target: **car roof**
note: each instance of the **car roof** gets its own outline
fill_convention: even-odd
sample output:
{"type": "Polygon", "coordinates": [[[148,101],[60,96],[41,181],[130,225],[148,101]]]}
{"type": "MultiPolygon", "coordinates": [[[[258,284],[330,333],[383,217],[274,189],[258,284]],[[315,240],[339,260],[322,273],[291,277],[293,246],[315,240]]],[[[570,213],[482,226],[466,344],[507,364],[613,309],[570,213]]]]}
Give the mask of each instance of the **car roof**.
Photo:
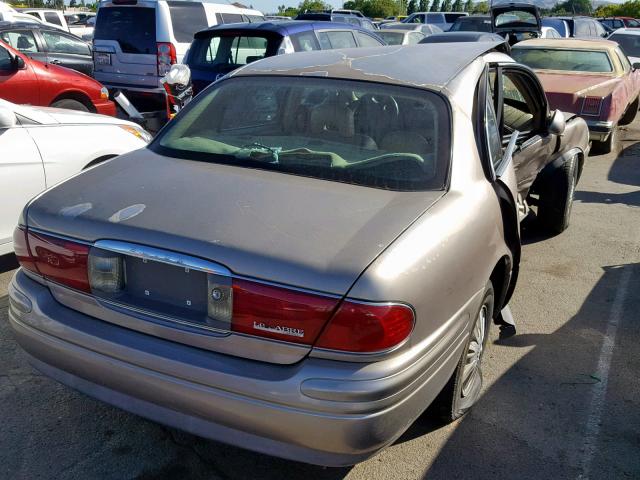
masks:
{"type": "Polygon", "coordinates": [[[609,50],[614,49],[619,45],[616,42],[603,39],[587,39],[566,38],[562,39],[534,39],[522,41],[513,46],[513,48],[534,48],[538,47],[543,48],[559,48],[582,49],[586,50],[603,49],[609,50]]]}
{"type": "Polygon", "coordinates": [[[450,31],[446,32],[441,32],[433,34],[428,37],[431,41],[437,40],[441,43],[445,43],[445,39],[451,39],[451,42],[477,42],[481,40],[489,41],[493,40],[497,43],[504,43],[506,40],[501,37],[498,34],[490,32],[462,31],[457,31],[453,32],[450,31]]]}
{"type": "Polygon", "coordinates": [[[263,75],[276,76],[314,76],[337,79],[358,80],[430,89],[440,91],[463,70],[476,59],[501,44],[497,42],[469,42],[467,43],[433,44],[421,44],[405,46],[388,46],[315,51],[269,57],[249,64],[231,73],[230,77],[263,75]],[[416,68],[416,65],[438,65],[438,68],[416,68]]]}
{"type": "Polygon", "coordinates": [[[57,28],[47,24],[31,22],[21,21],[0,21],[0,30],[15,29],[32,29],[49,30],[53,30],[59,32],[65,32],[57,28]]]}
{"type": "Polygon", "coordinates": [[[273,32],[283,34],[288,34],[315,29],[343,29],[356,30],[370,33],[374,33],[356,25],[339,22],[333,22],[306,20],[294,20],[272,21],[267,20],[262,22],[242,23],[220,24],[206,28],[196,33],[194,37],[198,38],[205,37],[207,32],[215,32],[228,30],[239,31],[237,30],[248,31],[260,31],[273,32]]]}
{"type": "Polygon", "coordinates": [[[611,35],[615,34],[636,35],[636,36],[640,35],[640,29],[638,28],[618,28],[611,33],[611,35]]]}

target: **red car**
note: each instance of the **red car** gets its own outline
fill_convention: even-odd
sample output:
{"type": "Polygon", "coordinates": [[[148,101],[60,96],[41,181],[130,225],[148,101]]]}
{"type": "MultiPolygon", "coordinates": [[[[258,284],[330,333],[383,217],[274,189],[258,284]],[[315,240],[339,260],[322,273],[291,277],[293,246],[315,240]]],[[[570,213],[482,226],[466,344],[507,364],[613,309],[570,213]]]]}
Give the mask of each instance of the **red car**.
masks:
{"type": "Polygon", "coordinates": [[[577,114],[586,121],[594,147],[600,153],[607,153],[617,148],[617,127],[631,123],[634,119],[639,108],[640,82],[640,71],[631,65],[627,57],[616,43],[608,40],[572,39],[541,39],[529,40],[515,44],[510,54],[515,60],[534,69],[544,89],[551,108],[577,114]]]}
{"type": "Polygon", "coordinates": [[[36,106],[47,106],[98,113],[108,115],[115,116],[116,112],[115,104],[109,100],[108,90],[95,80],[85,75],[69,69],[50,64],[46,64],[33,60],[0,41],[0,98],[19,104],[28,104],[36,106]]]}

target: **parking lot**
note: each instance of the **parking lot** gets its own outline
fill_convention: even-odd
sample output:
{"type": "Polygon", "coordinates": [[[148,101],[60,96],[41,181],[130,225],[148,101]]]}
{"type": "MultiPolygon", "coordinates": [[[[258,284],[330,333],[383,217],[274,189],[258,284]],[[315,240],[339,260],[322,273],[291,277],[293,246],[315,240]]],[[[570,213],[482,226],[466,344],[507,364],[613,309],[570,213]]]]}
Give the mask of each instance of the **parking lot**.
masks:
{"type": "Polygon", "coordinates": [[[519,328],[516,336],[499,340],[497,327],[492,330],[486,363],[484,394],[476,408],[462,420],[444,427],[431,420],[428,411],[392,446],[375,457],[350,469],[321,468],[285,461],[208,441],[152,423],[84,396],[54,382],[28,366],[25,356],[12,338],[7,321],[7,284],[13,272],[0,274],[0,478],[89,478],[122,479],[205,478],[209,479],[252,478],[358,479],[521,478],[640,478],[640,322],[640,168],[640,121],[623,131],[622,154],[588,158],[577,192],[570,229],[554,238],[541,238],[533,225],[525,229],[520,279],[511,306],[519,328]]]}

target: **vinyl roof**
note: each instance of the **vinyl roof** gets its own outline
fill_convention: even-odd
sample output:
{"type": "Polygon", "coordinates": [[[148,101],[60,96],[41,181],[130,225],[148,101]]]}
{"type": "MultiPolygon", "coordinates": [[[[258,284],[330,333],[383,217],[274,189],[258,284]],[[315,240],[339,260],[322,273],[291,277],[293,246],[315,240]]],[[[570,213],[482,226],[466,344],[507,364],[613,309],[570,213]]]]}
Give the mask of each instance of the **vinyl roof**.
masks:
{"type": "Polygon", "coordinates": [[[260,75],[309,76],[370,81],[410,86],[419,86],[440,89],[446,85],[466,67],[478,57],[500,45],[498,42],[475,42],[471,43],[421,44],[406,46],[390,46],[367,48],[359,48],[319,51],[274,56],[252,63],[231,73],[231,76],[260,75]]]}

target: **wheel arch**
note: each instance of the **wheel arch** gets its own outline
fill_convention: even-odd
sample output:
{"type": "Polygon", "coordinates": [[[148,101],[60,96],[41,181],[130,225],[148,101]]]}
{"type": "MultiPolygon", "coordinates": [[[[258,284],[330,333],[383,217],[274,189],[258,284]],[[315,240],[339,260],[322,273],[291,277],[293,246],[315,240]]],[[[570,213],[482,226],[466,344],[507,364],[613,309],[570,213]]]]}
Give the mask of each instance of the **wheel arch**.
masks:
{"type": "Polygon", "coordinates": [[[85,170],[99,164],[117,156],[116,154],[107,154],[109,155],[104,155],[93,160],[83,167],[82,170],[85,170]]]}
{"type": "Polygon", "coordinates": [[[79,102],[89,109],[90,112],[94,113],[98,112],[88,96],[83,92],[74,90],[70,90],[61,93],[53,99],[50,103],[50,106],[57,102],[63,100],[74,100],[79,102]]]}

